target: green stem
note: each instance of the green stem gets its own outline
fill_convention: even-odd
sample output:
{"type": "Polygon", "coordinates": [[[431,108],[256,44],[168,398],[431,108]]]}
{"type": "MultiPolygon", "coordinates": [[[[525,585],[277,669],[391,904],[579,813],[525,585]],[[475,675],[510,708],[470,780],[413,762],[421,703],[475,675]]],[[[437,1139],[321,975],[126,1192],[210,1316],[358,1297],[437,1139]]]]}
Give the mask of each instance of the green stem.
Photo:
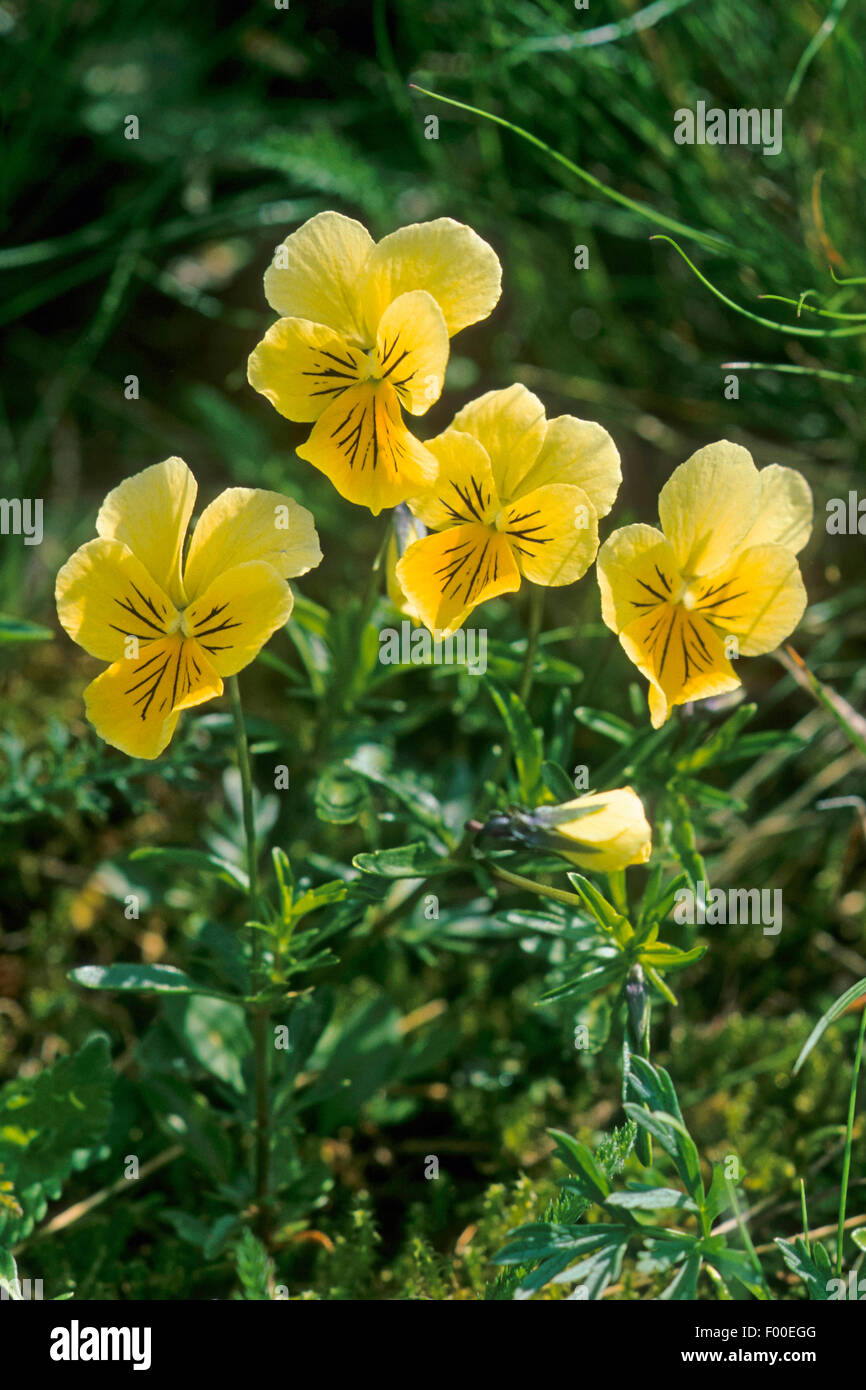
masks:
{"type": "Polygon", "coordinates": [[[527,645],[517,693],[524,706],[528,699],[534,679],[536,658],[543,614],[545,590],[539,586],[533,586],[530,593],[529,623],[527,635],[527,645]]]}
{"type": "MultiPolygon", "coordinates": [[[[268,1049],[269,1007],[265,1004],[256,1004],[252,1010],[252,1028],[254,1049],[255,1103],[255,1190],[258,1213],[258,1228],[261,1239],[267,1244],[270,1232],[270,1205],[269,1186],[270,1140],[269,1054],[268,1049]]],[[[252,775],[248,744],[237,675],[228,678],[242,793],[242,812],[245,836],[248,877],[248,895],[251,920],[258,921],[261,915],[258,880],[258,859],[256,841],[252,775]]],[[[260,929],[253,925],[251,929],[251,987],[254,992],[262,987],[262,942],[260,929]]]]}
{"type": "Polygon", "coordinates": [[[762,1299],[769,1299],[770,1295],[759,1259],[741,1211],[734,1186],[730,1178],[725,1175],[725,1182],[737,1225],[739,1229],[743,1242],[752,1264],[760,1280],[763,1290],[762,1299]]]}
{"type": "Polygon", "coordinates": [[[585,905],[583,901],[578,895],[562,890],[542,885],[528,878],[500,868],[489,861],[483,860],[484,865],[493,876],[516,887],[556,901],[568,906],[581,910],[585,910],[585,905]]]}
{"type": "Polygon", "coordinates": [[[848,1187],[850,1174],[853,1133],[859,1073],[860,1069],[866,1032],[866,1006],[861,1012],[860,1025],[854,1063],[849,1102],[839,1213],[836,1264],[836,1273],[838,1278],[842,1277],[842,1260],[848,1187]]]}
{"type": "MultiPolygon", "coordinates": [[[[522,703],[526,705],[533,685],[536,659],[544,606],[544,589],[534,585],[531,591],[526,646],[517,688],[517,693],[522,703]]],[[[484,821],[506,772],[512,751],[510,735],[506,732],[500,752],[484,793],[474,813],[478,820],[484,821]]],[[[458,853],[465,849],[469,838],[468,834],[463,840],[458,853]]]]}

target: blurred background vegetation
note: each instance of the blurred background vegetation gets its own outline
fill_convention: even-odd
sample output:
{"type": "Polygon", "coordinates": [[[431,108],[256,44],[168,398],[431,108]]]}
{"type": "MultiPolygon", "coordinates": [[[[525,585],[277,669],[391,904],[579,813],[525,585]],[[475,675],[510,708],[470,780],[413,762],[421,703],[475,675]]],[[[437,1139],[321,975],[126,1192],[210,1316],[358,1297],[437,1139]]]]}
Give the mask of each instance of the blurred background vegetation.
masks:
{"type": "MultiPolygon", "coordinates": [[[[227,716],[208,706],[157,766],[132,763],[102,746],[84,722],[81,690],[96,668],[57,628],[52,592],[57,567],[91,534],[101,497],[122,478],[175,453],[197,474],[201,502],[229,483],[285,489],[314,511],[326,558],[300,585],[310,632],[319,606],[351,613],[382,529],[292,453],[305,432],[281,419],[245,382],[245,358],[271,320],[260,280],[276,243],[314,212],[331,206],[362,220],[377,238],[403,223],[447,215],[469,223],[497,249],[505,293],[492,317],[454,342],[446,391],[418,431],[429,437],[470,397],[519,379],[543,397],[548,411],[599,419],[618,441],[625,481],[610,525],[653,519],[659,485],[698,446],[724,436],[805,473],[815,493],[817,525],[803,562],[811,606],[793,642],[819,678],[863,708],[864,537],[824,534],[825,501],[861,487],[866,367],[858,321],[819,316],[866,310],[865,288],[834,281],[864,275],[864,19],[859,5],[817,0],[663,0],[644,9],[630,0],[596,0],[583,12],[564,0],[411,0],[191,6],[178,0],[5,0],[0,7],[0,100],[3,108],[0,443],[3,496],[44,498],[45,542],[0,537],[0,612],[37,627],[1,647],[0,1068],[29,1076],[103,1026],[113,1039],[120,1098],[106,1152],[159,1153],[169,1138],[150,1132],[167,1103],[137,1085],[136,1040],[170,1053],[171,1026],[151,1008],[83,994],[65,975],[88,960],[180,960],[221,905],[122,865],[134,846],[232,838],[219,772],[227,716]],[[674,110],[697,103],[784,110],[783,151],[674,144],[674,110]],[[519,124],[638,209],[619,204],[510,131],[411,91],[411,81],[519,124]],[[791,328],[774,333],[716,299],[666,242],[649,242],[658,213],[698,231],[677,241],[727,299],[791,328]],[[739,371],[739,399],[724,396],[728,361],[786,368],[739,371]],[[809,292],[803,311],[757,297],[809,292]],[[124,919],[124,895],[143,894],[141,920],[124,919]],[[803,336],[803,329],[855,329],[843,336],[803,336]],[[589,269],[574,269],[576,246],[588,246],[589,269]]],[[[473,936],[470,893],[452,904],[451,937],[419,947],[410,922],[358,945],[329,978],[338,1017],[364,1019],[389,1039],[391,1063],[345,1108],[321,1106],[300,1148],[298,1219],[281,1255],[291,1283],[379,1296],[477,1297],[506,1229],[541,1210],[552,1189],[548,1124],[592,1138],[618,1118],[618,1055],[575,1053],[573,1009],[535,1008],[550,955],[514,932],[473,936]],[[424,1155],[439,1155],[443,1179],[424,1182],[424,1155]]],[[[812,1020],[865,969],[863,812],[816,802],[863,793],[863,758],[773,657],[745,665],[746,693],[760,705],[753,729],[797,735],[718,775],[725,797],[703,817],[700,841],[715,883],[783,888],[784,929],[777,939],[743,928],[714,929],[708,955],[679,982],[680,1008],[660,1018],[653,1050],[673,1075],[704,1155],[740,1155],[748,1200],[766,1203],[752,1230],[757,1244],[797,1228],[796,1174],[808,1175],[812,1222],[834,1219],[851,1025],[841,1024],[795,1082],[789,1069],[812,1020]]],[[[199,1183],[194,1159],[161,1168],[135,1201],[114,1201],[30,1259],[29,1273],[74,1281],[80,1296],[211,1296],[225,1274],[199,1257],[207,1236],[184,1227],[184,1205],[199,1183]]],[[[311,814],[342,790],[317,776],[306,674],[316,658],[283,633],[243,682],[263,779],[291,728],[292,797],[264,799],[262,814],[295,862],[325,874],[389,831],[368,805],[337,820],[311,814]]],[[[471,678],[445,670],[400,675],[358,706],[356,727],[330,750],[335,766],[365,740],[461,805],[473,766],[491,757],[494,723],[471,678]]],[[[562,730],[564,764],[600,768],[611,748],[593,717],[571,718],[575,705],[645,723],[645,693],[601,620],[591,577],[547,599],[558,658],[534,697],[535,721],[562,730]]],[[[519,653],[524,596],[489,606],[490,636],[519,653]]],[[[849,1212],[866,1211],[861,1118],[849,1212]]],[[[109,1158],[80,1179],[80,1196],[117,1176],[109,1158]]]]}

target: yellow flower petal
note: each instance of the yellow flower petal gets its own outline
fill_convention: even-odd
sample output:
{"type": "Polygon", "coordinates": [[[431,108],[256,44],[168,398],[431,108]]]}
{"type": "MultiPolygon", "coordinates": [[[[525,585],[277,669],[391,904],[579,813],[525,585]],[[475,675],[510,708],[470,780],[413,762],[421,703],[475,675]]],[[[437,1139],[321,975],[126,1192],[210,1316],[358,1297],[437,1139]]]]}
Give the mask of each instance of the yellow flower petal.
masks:
{"type": "Polygon", "coordinates": [[[409,600],[429,630],[444,637],[456,632],[475,606],[500,594],[517,591],[520,586],[520,576],[507,539],[495,531],[476,522],[457,526],[422,539],[410,546],[396,567],[397,578],[409,600]]]}
{"type": "Polygon", "coordinates": [[[199,596],[222,572],[253,561],[265,561],[284,578],[302,575],[320,563],[322,556],[312,514],[289,497],[272,491],[243,488],[231,488],[222,492],[203,512],[193,532],[184,573],[184,584],[190,599],[199,596]]]}
{"type": "Polygon", "coordinates": [[[283,318],[274,323],[248,358],[248,379],[253,388],[266,397],[279,413],[293,422],[315,421],[327,407],[370,374],[370,366],[365,353],[326,326],[299,318],[283,318]]]}
{"type": "Polygon", "coordinates": [[[97,732],[106,742],[131,756],[152,759],[158,757],[171,739],[181,710],[222,694],[222,682],[207,658],[194,641],[186,640],[178,633],[141,648],[138,658],[117,660],[85,689],[86,714],[97,732]]]}
{"type": "Polygon", "coordinates": [[[223,677],[233,675],[251,662],[271,635],[288,620],[293,607],[293,597],[287,583],[270,564],[255,561],[225,569],[184,612],[184,629],[206,653],[216,672],[223,677]]]}
{"type": "Polygon", "coordinates": [[[651,682],[650,709],[653,726],[657,727],[666,720],[673,706],[725,693],[741,684],[725,654],[724,637],[706,617],[677,604],[664,603],[636,619],[620,632],[620,642],[630,659],[651,682]]]}
{"type": "Polygon", "coordinates": [[[415,416],[424,414],[441,394],[449,353],[449,336],[441,310],[435,300],[422,290],[399,295],[386,309],[379,323],[376,344],[376,375],[389,382],[405,409],[415,416]]]}
{"type": "Polygon", "coordinates": [[[579,487],[589,496],[598,518],[606,516],[615,501],[622,479],[619,453],[610,435],[601,425],[569,416],[561,416],[549,421],[540,453],[529,471],[519,482],[517,496],[522,498],[525,493],[550,483],[565,483],[579,487]]]}
{"type": "Polygon", "coordinates": [[[756,520],[760,496],[759,474],[748,451],[740,446],[722,440],[699,450],[674,471],[659,495],[659,516],[663,532],[674,549],[679,567],[684,575],[693,576],[711,573],[725,563],[756,520]]]}
{"type": "Polygon", "coordinates": [[[472,435],[484,446],[491,463],[498,493],[503,502],[511,501],[521,480],[527,475],[538,458],[544,443],[547,426],[543,405],[539,399],[519,383],[505,389],[488,392],[465,406],[452,420],[452,428],[472,435]]]}
{"type": "Polygon", "coordinates": [[[756,545],[771,544],[781,545],[795,554],[806,545],[811,533],[813,516],[813,502],[811,490],[805,478],[797,471],[774,463],[759,471],[760,490],[757,519],[740,543],[741,551],[756,545]]]}
{"type": "Polygon", "coordinates": [[[557,808],[555,836],[563,836],[575,842],[575,848],[559,850],[571,861],[583,868],[605,872],[613,872],[631,865],[645,863],[650,857],[652,844],[651,831],[641,799],[630,787],[605,792],[588,794],[557,808]],[[560,817],[570,806],[581,813],[573,822],[560,821],[560,817]],[[580,852],[579,845],[587,846],[586,852],[580,852]]]}
{"type": "Polygon", "coordinates": [[[693,611],[711,621],[721,633],[737,635],[739,655],[752,656],[774,650],[796,627],[805,610],[807,598],[798,564],[793,552],[779,545],[756,545],[739,552],[730,565],[706,579],[704,588],[695,594],[693,611]]]}
{"type": "Polygon", "coordinates": [[[375,514],[392,507],[429,487],[437,473],[436,459],[411,434],[403,423],[396,393],[388,382],[353,387],[336,403],[328,408],[315,424],[307,441],[297,449],[297,454],[327,475],[339,493],[350,501],[367,507],[375,514]]]}
{"type": "Polygon", "coordinates": [[[500,503],[489,458],[483,446],[472,435],[450,428],[424,445],[437,461],[439,466],[437,477],[431,490],[409,500],[410,509],[431,529],[442,529],[461,521],[481,521],[492,525],[500,509],[500,503]]]}
{"type": "Polygon", "coordinates": [[[123,541],[144,566],[155,583],[179,606],[185,598],[180,573],[182,550],[197,491],[196,483],[188,467],[180,458],[172,457],[127,479],[108,494],[98,514],[96,527],[99,537],[123,541]]]}
{"type": "Polygon", "coordinates": [[[450,336],[488,316],[499,299],[501,291],[501,267],[495,251],[471,229],[449,218],[438,219],[401,228],[378,243],[369,258],[363,290],[369,334],[375,335],[384,312],[393,301],[407,291],[426,290],[440,306],[450,336]]]}
{"type": "Polygon", "coordinates": [[[588,496],[580,487],[551,483],[522,495],[502,511],[496,521],[497,529],[508,538],[521,572],[530,581],[548,586],[560,586],[572,583],[585,574],[595,557],[598,547],[597,515],[588,496]]]}
{"type": "Polygon", "coordinates": [[[283,317],[306,319],[326,326],[356,344],[370,347],[374,335],[366,336],[362,317],[360,287],[375,243],[361,223],[332,211],[326,211],[316,215],[283,241],[264,277],[265,295],[270,306],[283,317]]]}
{"type": "Polygon", "coordinates": [[[644,524],[635,524],[616,530],[604,543],[598,553],[597,576],[601,592],[603,621],[613,632],[619,632],[643,613],[650,612],[659,604],[667,601],[676,590],[679,580],[674,552],[660,531],[644,524]]]}
{"type": "Polygon", "coordinates": [[[111,662],[127,656],[134,646],[127,639],[133,636],[141,646],[163,636],[177,615],[174,606],[128,547],[118,540],[97,539],[87,543],[74,553],[59,572],[56,583],[56,603],[61,624],[70,637],[92,656],[111,662]]]}

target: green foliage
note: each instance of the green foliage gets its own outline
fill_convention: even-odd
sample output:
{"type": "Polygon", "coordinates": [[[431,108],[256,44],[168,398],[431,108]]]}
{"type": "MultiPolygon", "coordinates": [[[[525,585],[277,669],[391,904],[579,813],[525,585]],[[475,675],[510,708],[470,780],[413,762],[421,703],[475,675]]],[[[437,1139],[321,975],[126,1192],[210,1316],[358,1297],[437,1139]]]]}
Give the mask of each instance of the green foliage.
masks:
{"type": "Polygon", "coordinates": [[[56,1200],[70,1174],[89,1165],[109,1122],[112,1075],[107,1037],[96,1035],[77,1052],[61,1059],[32,1078],[8,1082],[0,1091],[0,1246],[8,1248],[28,1235],[45,1213],[49,1200],[56,1200]]]}
{"type": "Polygon", "coordinates": [[[696,1299],[701,1268],[709,1264],[726,1288],[741,1289],[755,1297],[765,1297],[765,1281],[759,1265],[749,1253],[731,1247],[723,1236],[712,1234],[712,1224],[726,1205],[717,1177],[708,1193],[704,1189],[697,1150],[685,1125],[669,1074],[634,1056],[629,1066],[629,1093],[639,1097],[640,1104],[626,1102],[624,1108],[632,1123],[649,1131],[672,1161],[683,1186],[679,1188],[633,1182],[623,1189],[612,1190],[609,1178],[621,1165],[599,1164],[584,1144],[561,1132],[552,1131],[556,1156],[570,1172],[558,1185],[563,1196],[578,1198],[578,1205],[567,1211],[552,1212],[544,1221],[516,1229],[496,1262],[532,1270],[521,1277],[515,1296],[529,1296],[551,1283],[579,1286],[574,1296],[597,1300],[621,1274],[626,1253],[636,1254],[639,1271],[657,1276],[671,1276],[659,1296],[663,1299],[696,1299]],[[678,1231],[643,1216],[661,1212],[682,1212],[696,1217],[699,1229],[678,1231]],[[603,1218],[586,1224],[583,1216],[597,1206],[603,1218]]]}

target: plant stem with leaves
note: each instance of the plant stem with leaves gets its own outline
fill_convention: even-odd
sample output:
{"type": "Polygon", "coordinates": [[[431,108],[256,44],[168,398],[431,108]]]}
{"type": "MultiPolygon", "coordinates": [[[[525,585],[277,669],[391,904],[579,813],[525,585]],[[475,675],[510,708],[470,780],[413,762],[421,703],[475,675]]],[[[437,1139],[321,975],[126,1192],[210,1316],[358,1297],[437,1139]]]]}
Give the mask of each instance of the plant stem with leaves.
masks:
{"type": "MultiPolygon", "coordinates": [[[[270,1127],[268,1029],[269,1011],[267,1006],[257,1002],[252,1005],[252,1027],[254,1051],[255,1095],[255,1193],[258,1210],[258,1227],[261,1238],[266,1241],[270,1230],[269,1168],[270,1162],[270,1127]]],[[[249,907],[252,921],[257,922],[261,916],[258,881],[258,869],[252,775],[244,718],[237,676],[231,676],[228,681],[233,717],[242,799],[242,812],[246,845],[249,907]]],[[[255,995],[263,985],[261,928],[251,924],[251,992],[255,995]]]]}

